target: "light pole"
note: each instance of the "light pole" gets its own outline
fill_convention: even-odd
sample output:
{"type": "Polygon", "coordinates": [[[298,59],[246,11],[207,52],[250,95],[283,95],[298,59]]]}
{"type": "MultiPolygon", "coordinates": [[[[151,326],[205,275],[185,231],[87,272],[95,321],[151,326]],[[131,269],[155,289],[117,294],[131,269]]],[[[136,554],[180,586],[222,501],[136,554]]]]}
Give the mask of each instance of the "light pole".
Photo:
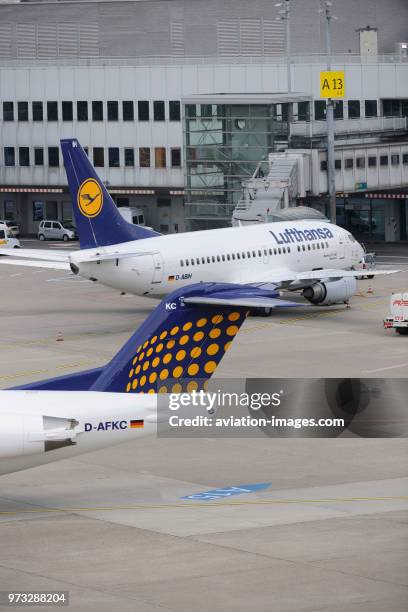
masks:
{"type": "Polygon", "coordinates": [[[285,51],[287,63],[287,89],[289,94],[291,91],[291,68],[290,45],[290,0],[284,0],[284,2],[280,2],[275,4],[276,7],[284,7],[278,12],[282,15],[276,19],[285,22],[285,51]]]}
{"type": "MultiPolygon", "coordinates": [[[[335,176],[334,136],[334,104],[332,98],[328,98],[326,111],[327,133],[327,172],[328,186],[329,214],[330,220],[336,224],[336,199],[335,176]]],[[[327,71],[331,71],[331,20],[334,18],[331,13],[332,2],[325,0],[325,9],[324,9],[326,21],[326,41],[327,63],[327,71]]]]}

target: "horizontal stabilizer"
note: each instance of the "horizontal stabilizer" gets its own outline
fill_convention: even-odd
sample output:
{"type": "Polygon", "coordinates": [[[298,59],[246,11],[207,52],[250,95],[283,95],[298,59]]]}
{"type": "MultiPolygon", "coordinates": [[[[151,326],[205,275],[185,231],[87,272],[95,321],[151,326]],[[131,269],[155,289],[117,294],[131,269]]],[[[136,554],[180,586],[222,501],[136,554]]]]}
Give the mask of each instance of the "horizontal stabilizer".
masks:
{"type": "Polygon", "coordinates": [[[63,250],[65,251],[57,251],[49,249],[32,249],[20,248],[18,249],[14,249],[8,253],[1,253],[1,255],[6,257],[21,258],[27,258],[33,260],[62,261],[69,262],[69,258],[73,251],[63,250]]]}
{"type": "Polygon", "coordinates": [[[185,298],[183,301],[188,304],[199,304],[231,306],[237,306],[251,308],[282,308],[304,306],[304,304],[271,297],[253,296],[255,297],[247,297],[243,298],[235,297],[227,298],[229,297],[220,298],[212,297],[197,297],[185,298]]]}

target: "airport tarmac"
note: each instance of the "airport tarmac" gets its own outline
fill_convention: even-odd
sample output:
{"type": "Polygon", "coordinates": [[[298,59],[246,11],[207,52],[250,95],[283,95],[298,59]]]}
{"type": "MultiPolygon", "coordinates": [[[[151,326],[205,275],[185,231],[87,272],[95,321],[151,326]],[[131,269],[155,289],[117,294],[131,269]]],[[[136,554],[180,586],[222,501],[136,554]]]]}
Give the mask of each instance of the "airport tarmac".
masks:
{"type": "MultiPolygon", "coordinates": [[[[404,611],[408,610],[408,445],[406,439],[146,439],[0,478],[0,590],[69,590],[71,609],[151,612],[230,611],[404,611]],[[194,493],[252,483],[271,483],[266,488],[217,500],[181,499],[194,493]]],[[[382,318],[387,315],[390,292],[408,288],[408,249],[381,247],[379,265],[403,269],[401,274],[361,282],[350,310],[342,306],[313,310],[303,308],[266,319],[250,317],[217,371],[218,377],[408,377],[408,338],[382,330],[382,318]]],[[[0,320],[0,388],[101,365],[110,359],[154,306],[154,301],[125,295],[63,273],[0,265],[2,316],[0,320]],[[55,341],[61,331],[65,341],[55,341]]]]}

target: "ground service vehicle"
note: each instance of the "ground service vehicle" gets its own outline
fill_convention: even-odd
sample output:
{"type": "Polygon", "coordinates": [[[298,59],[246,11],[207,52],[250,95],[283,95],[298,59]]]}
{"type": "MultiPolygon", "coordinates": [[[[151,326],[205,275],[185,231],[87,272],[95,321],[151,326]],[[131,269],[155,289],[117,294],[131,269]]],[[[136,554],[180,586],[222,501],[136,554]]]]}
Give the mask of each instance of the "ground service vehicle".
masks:
{"type": "Polygon", "coordinates": [[[408,335],[408,292],[403,293],[395,293],[390,296],[390,315],[384,320],[383,324],[385,329],[394,328],[397,334],[408,335]]]}

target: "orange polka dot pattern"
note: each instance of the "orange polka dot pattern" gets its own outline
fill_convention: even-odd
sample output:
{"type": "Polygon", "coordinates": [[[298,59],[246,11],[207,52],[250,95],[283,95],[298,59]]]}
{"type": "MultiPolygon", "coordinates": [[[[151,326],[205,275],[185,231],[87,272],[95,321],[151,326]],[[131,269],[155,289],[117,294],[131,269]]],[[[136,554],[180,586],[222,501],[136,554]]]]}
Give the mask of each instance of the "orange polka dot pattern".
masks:
{"type": "Polygon", "coordinates": [[[187,391],[202,388],[203,381],[211,377],[248,314],[240,310],[233,310],[219,313],[214,310],[204,314],[193,310],[185,314],[185,322],[156,330],[154,335],[135,347],[135,353],[129,364],[128,378],[125,391],[129,393],[150,393],[154,392],[165,393],[187,391]]]}

